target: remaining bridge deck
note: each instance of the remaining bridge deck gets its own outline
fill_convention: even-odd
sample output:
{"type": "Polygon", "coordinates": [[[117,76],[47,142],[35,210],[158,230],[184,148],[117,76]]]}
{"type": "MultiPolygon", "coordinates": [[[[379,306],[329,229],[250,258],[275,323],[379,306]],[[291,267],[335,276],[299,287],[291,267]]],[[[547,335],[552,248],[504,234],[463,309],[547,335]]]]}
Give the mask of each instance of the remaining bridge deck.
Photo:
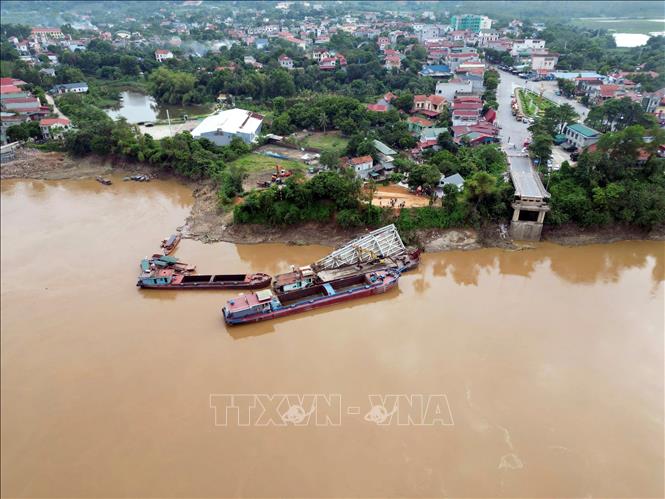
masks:
{"type": "Polygon", "coordinates": [[[511,178],[515,188],[515,196],[522,198],[528,198],[542,200],[551,196],[546,190],[542,183],[538,174],[531,165],[530,159],[526,156],[509,156],[510,172],[511,178]]]}

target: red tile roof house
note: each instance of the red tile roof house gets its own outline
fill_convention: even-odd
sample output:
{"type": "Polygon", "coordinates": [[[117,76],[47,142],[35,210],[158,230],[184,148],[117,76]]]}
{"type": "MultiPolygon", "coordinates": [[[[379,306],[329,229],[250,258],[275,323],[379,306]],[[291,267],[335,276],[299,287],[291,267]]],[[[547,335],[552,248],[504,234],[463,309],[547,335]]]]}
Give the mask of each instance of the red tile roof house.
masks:
{"type": "Polygon", "coordinates": [[[399,55],[390,55],[385,58],[384,66],[387,70],[396,69],[400,69],[401,65],[401,59],[399,55]]]}
{"type": "Polygon", "coordinates": [[[341,67],[346,66],[347,62],[344,56],[340,54],[338,54],[333,57],[322,59],[319,63],[319,70],[333,70],[337,68],[337,67],[341,67]]]}
{"type": "Polygon", "coordinates": [[[476,123],[479,121],[479,114],[476,110],[466,109],[453,109],[452,114],[452,118],[453,126],[476,123]]]}
{"type": "Polygon", "coordinates": [[[155,53],[155,59],[160,63],[168,59],[172,59],[174,57],[173,53],[169,50],[163,49],[156,49],[154,55],[155,53]]]}
{"type": "Polygon", "coordinates": [[[379,112],[383,113],[388,111],[388,107],[387,105],[379,104],[367,104],[367,109],[368,111],[379,112]]]}
{"type": "Polygon", "coordinates": [[[353,168],[357,176],[364,179],[368,177],[373,167],[373,160],[372,156],[366,155],[368,156],[357,157],[349,159],[346,166],[353,168]]]}
{"type": "Polygon", "coordinates": [[[31,97],[8,98],[2,99],[2,105],[7,111],[11,111],[18,112],[19,109],[24,110],[39,110],[41,104],[38,98],[30,96],[31,97]]]}
{"type": "Polygon", "coordinates": [[[71,124],[69,119],[65,118],[45,118],[39,121],[40,128],[42,135],[46,140],[51,139],[60,138],[65,131],[71,129],[71,124]]]}
{"type": "Polygon", "coordinates": [[[426,128],[430,128],[434,126],[435,123],[429,120],[416,116],[412,116],[408,118],[408,128],[410,132],[413,132],[418,135],[426,128]]]}
{"type": "Polygon", "coordinates": [[[18,87],[14,85],[0,85],[0,99],[2,100],[16,98],[21,98],[30,97],[30,93],[22,90],[18,87]]]}
{"type": "Polygon", "coordinates": [[[279,56],[278,60],[279,64],[282,68],[289,69],[293,69],[293,60],[289,57],[283,54],[279,56]]]}
{"type": "Polygon", "coordinates": [[[593,89],[589,92],[589,96],[593,101],[598,102],[602,102],[618,96],[625,91],[621,85],[611,84],[607,85],[601,85],[593,89]]]}
{"type": "Polygon", "coordinates": [[[446,100],[443,96],[435,95],[415,95],[414,100],[413,111],[417,112],[421,112],[426,115],[432,117],[436,117],[444,108],[446,104],[446,100]]]}

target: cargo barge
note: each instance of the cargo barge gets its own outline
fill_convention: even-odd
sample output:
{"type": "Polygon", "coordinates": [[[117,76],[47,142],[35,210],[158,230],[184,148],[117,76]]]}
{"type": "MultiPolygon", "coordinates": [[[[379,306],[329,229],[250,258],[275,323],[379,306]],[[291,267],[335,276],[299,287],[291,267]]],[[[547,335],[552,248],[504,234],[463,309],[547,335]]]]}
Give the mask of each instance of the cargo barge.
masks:
{"type": "Polygon", "coordinates": [[[315,285],[302,289],[275,294],[270,290],[264,290],[254,293],[241,295],[228,301],[221,311],[226,324],[237,325],[274,319],[327,306],[346,301],[387,292],[397,285],[400,275],[399,271],[386,269],[379,271],[353,275],[327,283],[315,285]]]}
{"type": "Polygon", "coordinates": [[[145,289],[180,289],[259,289],[267,287],[271,281],[271,276],[263,273],[247,274],[190,274],[178,272],[173,269],[168,268],[154,271],[147,275],[141,275],[138,279],[137,286],[145,289]]]}

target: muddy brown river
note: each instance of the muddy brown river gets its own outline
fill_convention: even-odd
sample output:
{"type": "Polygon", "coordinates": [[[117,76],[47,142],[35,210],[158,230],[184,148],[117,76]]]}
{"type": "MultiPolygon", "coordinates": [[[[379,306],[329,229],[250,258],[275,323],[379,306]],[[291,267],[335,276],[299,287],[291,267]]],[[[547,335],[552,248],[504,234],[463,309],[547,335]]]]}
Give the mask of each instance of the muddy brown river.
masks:
{"type": "MultiPolygon", "coordinates": [[[[7,497],[435,497],[661,497],[664,492],[664,242],[631,242],[570,248],[547,244],[525,251],[482,250],[424,255],[421,268],[400,278],[399,288],[384,295],[256,325],[226,328],[220,316],[221,305],[237,292],[215,291],[188,292],[140,291],[135,286],[139,260],[153,251],[187,217],[192,196],[185,187],[162,181],[140,184],[117,179],[109,188],[92,181],[3,181],[1,197],[1,348],[2,496],[7,497]]],[[[262,271],[274,274],[322,257],[330,248],[312,246],[208,244],[184,239],[175,255],[206,273],[262,271]]]]}

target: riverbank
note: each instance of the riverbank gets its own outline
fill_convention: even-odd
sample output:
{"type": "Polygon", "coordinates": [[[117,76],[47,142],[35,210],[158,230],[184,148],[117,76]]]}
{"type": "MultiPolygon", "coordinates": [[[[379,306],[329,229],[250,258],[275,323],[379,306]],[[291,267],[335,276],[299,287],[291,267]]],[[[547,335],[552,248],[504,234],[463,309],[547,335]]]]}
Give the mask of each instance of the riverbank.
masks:
{"type": "MultiPolygon", "coordinates": [[[[60,152],[47,152],[22,147],[18,152],[16,160],[2,164],[0,179],[78,180],[113,174],[120,175],[143,173],[157,179],[178,181],[193,190],[193,203],[182,230],[185,237],[204,242],[227,242],[241,244],[280,243],[298,245],[311,245],[338,246],[359,235],[363,229],[344,229],[333,223],[307,223],[296,226],[276,227],[248,224],[233,224],[232,209],[221,210],[218,206],[216,191],[211,181],[195,182],[167,173],[153,166],[95,157],[76,158],[60,152]]],[[[516,242],[502,236],[498,226],[489,225],[479,231],[472,229],[422,229],[413,231],[404,237],[407,243],[423,248],[427,252],[470,250],[485,248],[523,249],[529,247],[528,243],[516,242]]],[[[609,243],[625,240],[665,240],[665,226],[649,232],[634,227],[618,226],[599,228],[586,228],[570,225],[555,227],[545,225],[543,229],[543,241],[569,246],[609,243]]]]}

